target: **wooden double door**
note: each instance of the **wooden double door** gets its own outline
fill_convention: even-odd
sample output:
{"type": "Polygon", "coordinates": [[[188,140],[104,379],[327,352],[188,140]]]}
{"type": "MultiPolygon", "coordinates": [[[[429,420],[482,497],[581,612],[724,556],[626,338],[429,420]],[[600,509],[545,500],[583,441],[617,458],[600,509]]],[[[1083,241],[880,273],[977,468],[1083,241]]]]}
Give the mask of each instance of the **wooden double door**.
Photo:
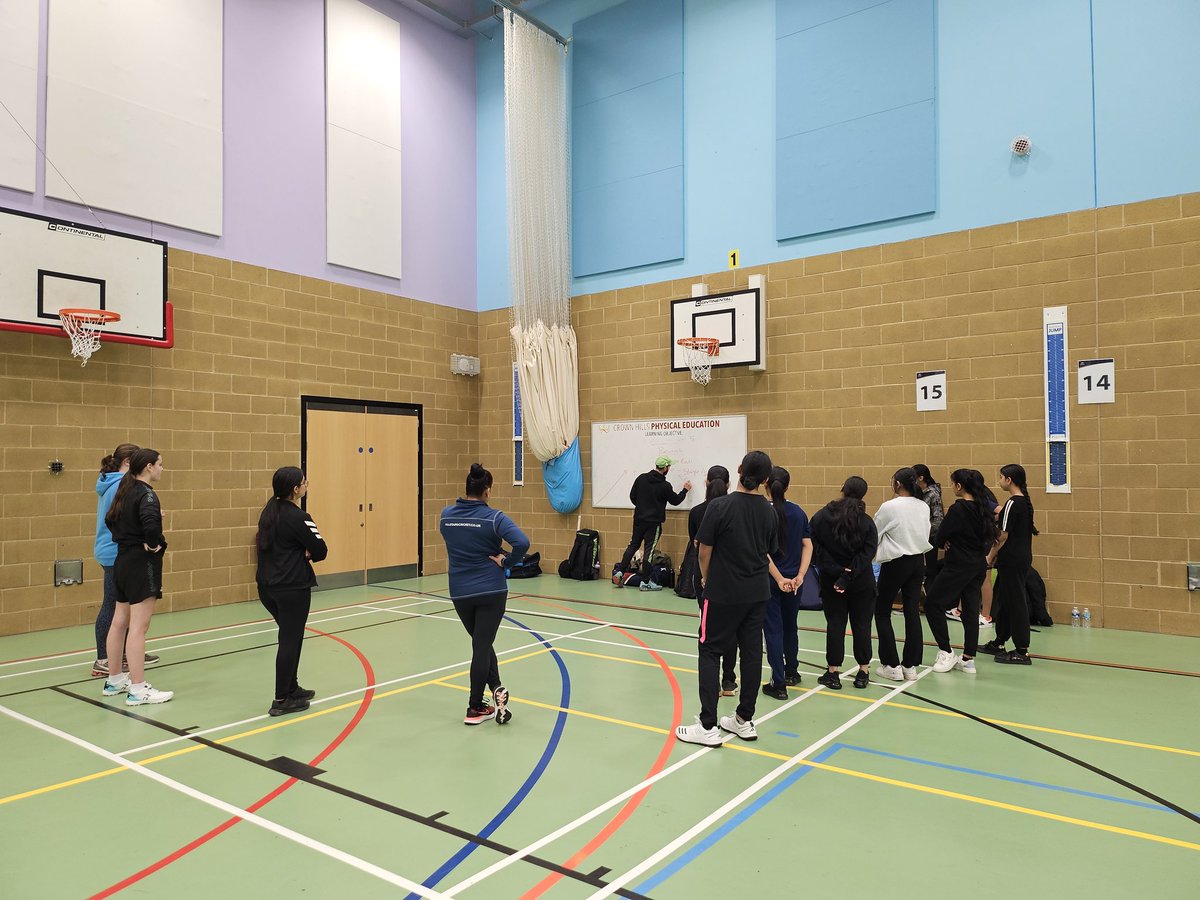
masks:
{"type": "Polygon", "coordinates": [[[328,558],[315,566],[319,589],[391,581],[420,575],[421,558],[421,474],[420,470],[421,406],[304,398],[304,466],[310,484],[305,504],[329,546],[328,558]]]}

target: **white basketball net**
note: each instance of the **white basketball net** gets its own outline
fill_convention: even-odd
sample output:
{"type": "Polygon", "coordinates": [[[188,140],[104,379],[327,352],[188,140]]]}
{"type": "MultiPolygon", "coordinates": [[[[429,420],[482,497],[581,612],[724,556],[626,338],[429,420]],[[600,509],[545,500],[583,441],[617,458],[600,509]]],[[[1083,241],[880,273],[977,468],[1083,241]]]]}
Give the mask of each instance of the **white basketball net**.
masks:
{"type": "Polygon", "coordinates": [[[505,126],[510,285],[512,305],[511,332],[525,418],[525,445],[543,462],[559,457],[577,437],[579,426],[577,342],[571,323],[569,209],[570,190],[567,127],[565,51],[554,39],[509,11],[505,16],[505,126]]]}
{"type": "Polygon", "coordinates": [[[706,385],[711,382],[711,370],[713,359],[716,354],[711,352],[709,346],[703,345],[699,347],[684,343],[680,345],[684,362],[690,368],[692,380],[697,384],[706,385]]]}
{"type": "Polygon", "coordinates": [[[106,318],[75,313],[64,312],[60,312],[60,319],[64,330],[70,338],[72,348],[71,353],[72,357],[81,359],[81,366],[86,366],[90,356],[101,346],[101,334],[106,323],[106,318]]]}

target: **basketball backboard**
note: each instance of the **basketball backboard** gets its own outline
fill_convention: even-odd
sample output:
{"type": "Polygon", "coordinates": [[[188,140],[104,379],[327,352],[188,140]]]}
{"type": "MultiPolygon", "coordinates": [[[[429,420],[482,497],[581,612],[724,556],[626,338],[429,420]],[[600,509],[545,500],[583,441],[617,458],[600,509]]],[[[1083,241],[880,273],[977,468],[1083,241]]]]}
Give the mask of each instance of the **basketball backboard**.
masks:
{"type": "Polygon", "coordinates": [[[64,336],[58,317],[59,309],[84,307],[120,313],[121,319],[103,331],[103,341],[166,348],[173,346],[172,308],[166,299],[167,245],[161,241],[0,208],[0,330],[64,336]]]}
{"type": "Polygon", "coordinates": [[[719,354],[712,361],[712,369],[736,366],[757,366],[763,364],[760,331],[764,327],[761,288],[750,288],[744,290],[720,294],[712,294],[671,301],[671,324],[672,372],[686,371],[689,367],[677,339],[688,337],[712,337],[720,341],[719,354]]]}

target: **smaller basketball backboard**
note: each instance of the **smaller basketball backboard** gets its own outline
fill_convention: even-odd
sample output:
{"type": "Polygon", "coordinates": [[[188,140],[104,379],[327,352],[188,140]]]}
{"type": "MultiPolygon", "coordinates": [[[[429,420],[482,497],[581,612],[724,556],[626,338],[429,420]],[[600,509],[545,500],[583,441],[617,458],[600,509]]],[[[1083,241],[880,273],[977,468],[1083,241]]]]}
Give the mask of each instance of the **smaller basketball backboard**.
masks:
{"type": "Polygon", "coordinates": [[[0,330],[64,336],[58,311],[71,308],[97,309],[120,314],[120,321],[105,327],[103,341],[166,348],[173,346],[174,335],[171,305],[166,301],[167,245],[161,241],[0,208],[0,330]]]}
{"type": "Polygon", "coordinates": [[[680,338],[695,337],[716,338],[719,342],[719,353],[712,361],[712,369],[738,366],[758,366],[762,364],[760,334],[763,327],[762,293],[760,288],[750,288],[745,290],[721,294],[714,294],[671,301],[671,324],[672,372],[687,371],[689,367],[682,348],[677,343],[680,338]]]}

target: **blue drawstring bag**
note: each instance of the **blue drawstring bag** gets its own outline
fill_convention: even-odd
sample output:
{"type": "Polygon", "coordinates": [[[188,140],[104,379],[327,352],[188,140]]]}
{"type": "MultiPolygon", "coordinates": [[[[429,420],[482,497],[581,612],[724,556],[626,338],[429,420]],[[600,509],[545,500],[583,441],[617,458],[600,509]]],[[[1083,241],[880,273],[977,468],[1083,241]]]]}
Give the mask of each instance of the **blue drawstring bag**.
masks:
{"type": "Polygon", "coordinates": [[[565,514],[575,511],[581,505],[583,494],[583,476],[578,445],[579,441],[577,436],[568,448],[556,458],[542,463],[543,476],[549,501],[557,512],[565,514]]]}

